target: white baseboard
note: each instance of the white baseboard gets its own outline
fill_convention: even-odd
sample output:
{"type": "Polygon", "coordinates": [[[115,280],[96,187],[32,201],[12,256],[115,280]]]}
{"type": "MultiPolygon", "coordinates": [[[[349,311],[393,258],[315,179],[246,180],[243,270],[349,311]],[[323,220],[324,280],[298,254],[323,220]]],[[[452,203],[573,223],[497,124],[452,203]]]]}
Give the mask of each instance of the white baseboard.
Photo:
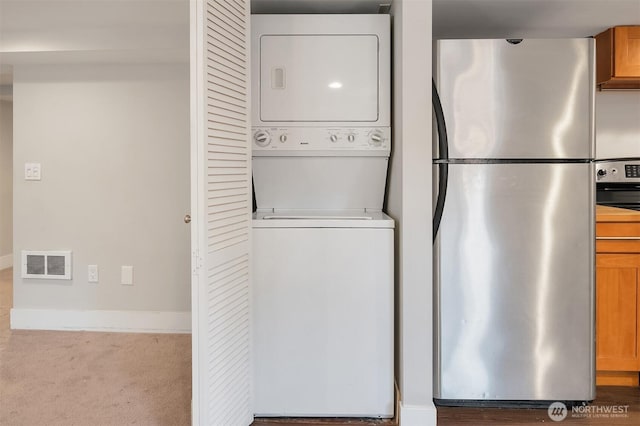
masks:
{"type": "Polygon", "coordinates": [[[2,256],[0,256],[0,270],[1,270],[12,267],[13,265],[13,253],[2,256]]]}
{"type": "Polygon", "coordinates": [[[427,405],[414,406],[410,405],[404,405],[402,401],[400,402],[399,419],[399,426],[436,426],[437,422],[437,413],[436,408],[433,402],[427,405]]]}
{"type": "Polygon", "coordinates": [[[141,311],[75,310],[31,309],[13,308],[10,313],[11,329],[55,330],[62,331],[100,331],[138,333],[191,333],[191,312],[141,311]]]}

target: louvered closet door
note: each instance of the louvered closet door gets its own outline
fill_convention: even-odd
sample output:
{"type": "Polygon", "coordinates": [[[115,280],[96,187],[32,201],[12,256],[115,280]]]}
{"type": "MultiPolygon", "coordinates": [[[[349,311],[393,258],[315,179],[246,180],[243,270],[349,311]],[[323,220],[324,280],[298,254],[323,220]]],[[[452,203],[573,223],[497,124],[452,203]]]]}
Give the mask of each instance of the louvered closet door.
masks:
{"type": "Polygon", "coordinates": [[[194,251],[192,295],[193,323],[193,425],[248,426],[254,420],[251,406],[249,272],[251,205],[251,174],[249,132],[249,0],[199,0],[191,2],[192,179],[192,247],[194,251]]]}

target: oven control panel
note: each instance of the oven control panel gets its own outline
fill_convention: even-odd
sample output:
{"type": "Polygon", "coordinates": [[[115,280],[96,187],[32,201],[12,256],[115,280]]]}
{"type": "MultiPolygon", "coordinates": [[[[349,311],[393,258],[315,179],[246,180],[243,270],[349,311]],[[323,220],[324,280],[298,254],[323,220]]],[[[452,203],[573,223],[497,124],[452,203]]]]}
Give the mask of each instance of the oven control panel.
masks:
{"type": "Polygon", "coordinates": [[[640,178],[640,164],[625,164],[625,177],[628,178],[640,178]]]}
{"type": "Polygon", "coordinates": [[[596,182],[625,183],[631,183],[640,182],[640,158],[638,159],[628,159],[610,160],[596,161],[596,182]]]}

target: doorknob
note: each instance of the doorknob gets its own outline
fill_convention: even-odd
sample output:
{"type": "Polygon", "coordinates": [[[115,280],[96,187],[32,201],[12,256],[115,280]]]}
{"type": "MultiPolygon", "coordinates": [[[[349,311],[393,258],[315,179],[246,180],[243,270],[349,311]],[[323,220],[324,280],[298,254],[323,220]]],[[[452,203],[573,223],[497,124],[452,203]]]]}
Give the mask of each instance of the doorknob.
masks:
{"type": "Polygon", "coordinates": [[[184,222],[188,224],[189,223],[191,222],[191,216],[188,214],[187,213],[184,217],[184,222]]]}

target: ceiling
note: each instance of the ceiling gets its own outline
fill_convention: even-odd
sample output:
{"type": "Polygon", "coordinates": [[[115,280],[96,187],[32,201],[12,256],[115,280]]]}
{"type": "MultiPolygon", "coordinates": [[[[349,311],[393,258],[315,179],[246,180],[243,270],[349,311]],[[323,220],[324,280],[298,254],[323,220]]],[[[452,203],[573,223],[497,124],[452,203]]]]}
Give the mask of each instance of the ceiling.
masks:
{"type": "Polygon", "coordinates": [[[12,83],[13,66],[18,64],[99,63],[131,63],[186,62],[189,58],[189,0],[0,0],[0,99],[10,99],[11,91],[6,87],[12,83]]]}
{"type": "MultiPolygon", "coordinates": [[[[640,25],[640,0],[433,0],[433,34],[435,39],[446,38],[523,38],[527,37],[548,38],[581,37],[593,36],[607,28],[618,25],[640,25]]],[[[392,4],[392,0],[251,0],[252,13],[378,13],[380,6],[392,4]]],[[[423,1],[421,0],[402,0],[406,1],[423,1]]]]}
{"type": "MultiPolygon", "coordinates": [[[[0,86],[10,84],[13,65],[22,63],[133,62],[164,62],[189,61],[189,0],[0,0],[0,86]]],[[[471,38],[582,37],[594,35],[611,26],[626,24],[640,24],[640,0],[433,0],[433,38],[471,38]]],[[[392,0],[251,0],[252,13],[378,13],[381,7],[388,6],[392,0]]]]}
{"type": "Polygon", "coordinates": [[[433,38],[550,38],[581,37],[593,36],[612,26],[621,25],[640,25],[640,0],[433,0],[433,38]]]}
{"type": "Polygon", "coordinates": [[[321,13],[368,14],[374,14],[378,13],[381,5],[389,5],[393,0],[251,0],[251,12],[255,14],[274,14],[283,13],[290,14],[294,13],[303,14],[321,13]]]}
{"type": "MultiPolygon", "coordinates": [[[[189,32],[189,0],[0,0],[0,53],[10,56],[5,61],[19,63],[23,60],[33,61],[33,54],[48,52],[89,52],[107,51],[118,52],[154,50],[162,49],[171,53],[175,50],[181,51],[183,60],[188,60],[189,32]]],[[[177,59],[172,56],[169,60],[177,59]]]]}

